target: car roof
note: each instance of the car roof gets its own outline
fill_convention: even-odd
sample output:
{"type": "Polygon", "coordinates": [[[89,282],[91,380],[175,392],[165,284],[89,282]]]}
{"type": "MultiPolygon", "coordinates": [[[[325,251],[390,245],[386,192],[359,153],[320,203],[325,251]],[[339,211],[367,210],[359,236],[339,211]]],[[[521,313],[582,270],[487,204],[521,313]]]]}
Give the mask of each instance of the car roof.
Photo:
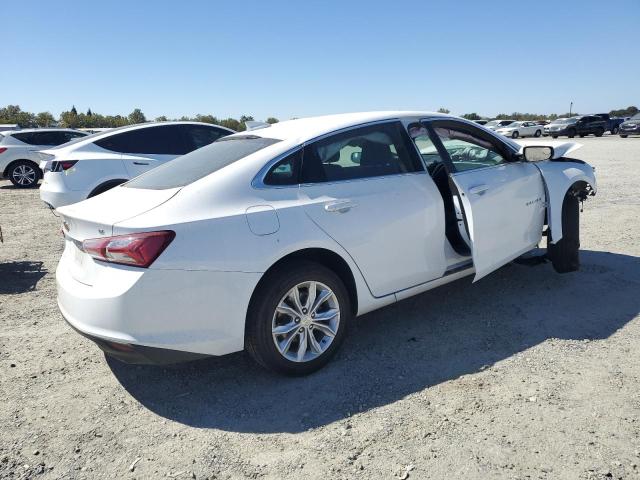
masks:
{"type": "Polygon", "coordinates": [[[1,132],[5,135],[12,135],[22,133],[40,132],[61,131],[68,131],[82,133],[86,133],[75,129],[65,128],[31,128],[29,129],[12,130],[3,132],[1,132]]]}
{"type": "Polygon", "coordinates": [[[124,132],[169,125],[187,125],[191,124],[196,125],[203,125],[209,127],[215,127],[234,133],[234,131],[225,127],[208,123],[189,121],[167,121],[165,122],[149,122],[112,128],[105,131],[97,132],[61,145],[47,150],[61,150],[73,146],[74,148],[83,146],[104,138],[107,138],[113,135],[124,132]]]}
{"type": "Polygon", "coordinates": [[[435,117],[460,119],[456,116],[425,111],[380,111],[378,112],[365,112],[338,114],[303,118],[284,121],[245,132],[240,132],[235,135],[240,136],[249,134],[267,138],[273,138],[281,140],[292,140],[303,142],[335,131],[340,129],[378,121],[390,120],[406,118],[430,118],[435,117]]]}

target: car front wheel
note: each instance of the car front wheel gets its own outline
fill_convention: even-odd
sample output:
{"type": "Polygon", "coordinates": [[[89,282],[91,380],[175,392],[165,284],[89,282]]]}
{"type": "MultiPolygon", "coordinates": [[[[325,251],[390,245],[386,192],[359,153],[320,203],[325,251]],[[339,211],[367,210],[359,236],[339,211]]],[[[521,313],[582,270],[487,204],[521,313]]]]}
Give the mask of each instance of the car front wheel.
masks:
{"type": "Polygon", "coordinates": [[[518,131],[514,131],[512,134],[512,138],[515,139],[519,137],[519,133],[518,131]]]}
{"type": "Polygon", "coordinates": [[[18,188],[28,188],[36,186],[40,177],[40,172],[38,167],[32,162],[24,160],[16,162],[9,168],[8,177],[12,184],[18,188]]]}
{"type": "Polygon", "coordinates": [[[304,375],[314,372],[326,364],[335,353],[343,340],[352,316],[349,296],[343,282],[332,270],[314,262],[302,260],[286,263],[272,272],[262,281],[251,302],[247,319],[245,345],[248,352],[259,364],[268,369],[288,375],[304,375]]]}
{"type": "Polygon", "coordinates": [[[550,236],[547,237],[547,255],[557,273],[566,273],[579,270],[579,250],[580,246],[579,235],[579,200],[572,192],[568,192],[565,196],[562,209],[562,238],[553,245],[550,241],[550,236]]]}
{"type": "Polygon", "coordinates": [[[540,130],[536,130],[535,135],[533,136],[538,137],[539,137],[543,134],[542,133],[540,130]]]}

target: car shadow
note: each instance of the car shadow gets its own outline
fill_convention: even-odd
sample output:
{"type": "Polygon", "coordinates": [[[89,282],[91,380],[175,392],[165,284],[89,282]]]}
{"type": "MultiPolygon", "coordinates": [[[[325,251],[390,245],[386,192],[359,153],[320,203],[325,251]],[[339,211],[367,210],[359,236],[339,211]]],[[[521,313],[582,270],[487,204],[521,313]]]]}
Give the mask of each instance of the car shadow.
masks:
{"type": "Polygon", "coordinates": [[[0,189],[5,190],[26,191],[26,192],[34,190],[39,188],[40,184],[37,185],[32,187],[25,188],[21,188],[17,187],[10,183],[6,185],[0,185],[0,189]]]}
{"type": "Polygon", "coordinates": [[[593,251],[582,251],[580,272],[562,275],[556,274],[548,263],[534,267],[510,264],[475,284],[466,278],[361,317],[336,357],[322,370],[308,377],[290,378],[271,374],[258,367],[242,353],[170,367],[132,366],[108,358],[108,364],[123,387],[145,407],[163,417],[191,426],[241,432],[297,432],[338,421],[356,413],[392,403],[408,395],[466,374],[472,374],[548,339],[595,340],[607,338],[635,317],[640,310],[640,257],[593,251]]]}
{"type": "Polygon", "coordinates": [[[34,262],[26,261],[15,261],[17,262],[0,263],[0,294],[18,294],[36,290],[37,283],[49,272],[43,266],[43,262],[38,261],[34,262]]]}

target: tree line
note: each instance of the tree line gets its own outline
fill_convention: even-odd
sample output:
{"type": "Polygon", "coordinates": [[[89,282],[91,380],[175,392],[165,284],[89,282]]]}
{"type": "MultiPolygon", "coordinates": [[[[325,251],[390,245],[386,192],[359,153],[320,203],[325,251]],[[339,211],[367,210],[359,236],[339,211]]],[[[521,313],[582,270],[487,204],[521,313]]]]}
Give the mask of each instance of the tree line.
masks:
{"type": "MultiPolygon", "coordinates": [[[[78,112],[74,105],[70,110],[62,112],[57,120],[50,112],[41,112],[36,114],[22,110],[18,105],[9,105],[0,109],[0,124],[16,124],[23,128],[48,127],[81,128],[112,128],[141,123],[149,121],[139,108],[134,109],[129,115],[104,115],[95,113],[88,109],[86,113],[78,112]]],[[[229,117],[222,119],[210,114],[198,114],[194,117],[183,116],[176,119],[171,119],[165,116],[161,116],[154,119],[156,122],[173,120],[186,121],[195,121],[219,125],[238,131],[245,131],[245,122],[254,120],[253,116],[243,115],[238,119],[229,117]]],[[[268,117],[266,123],[277,123],[278,119],[274,117],[268,117]]]]}
{"type": "MultiPolygon", "coordinates": [[[[141,123],[149,121],[139,108],[134,109],[129,115],[104,115],[95,113],[88,109],[86,113],[79,113],[74,105],[70,110],[62,112],[57,120],[50,112],[41,112],[36,114],[22,110],[18,105],[9,105],[0,109],[0,124],[16,124],[23,128],[47,127],[82,128],[112,128],[141,123]]],[[[183,116],[176,119],[171,119],[165,116],[161,116],[154,119],[156,122],[173,120],[186,121],[195,121],[219,125],[238,131],[245,131],[245,122],[254,120],[253,116],[243,115],[238,119],[229,117],[222,119],[210,114],[198,114],[194,117],[183,116]]],[[[482,116],[475,112],[460,115],[464,118],[471,120],[479,120],[485,118],[524,120],[553,120],[563,117],[569,117],[570,113],[558,114],[541,114],[514,112],[510,114],[501,113],[494,117],[482,116]]],[[[608,113],[613,117],[624,117],[631,116],[639,112],[638,107],[630,106],[626,108],[612,110],[608,113]]],[[[278,119],[274,117],[268,117],[266,123],[277,123],[278,119]]],[[[451,113],[447,108],[439,108],[438,113],[451,113]]],[[[573,116],[580,115],[576,112],[571,112],[573,116]]]]}

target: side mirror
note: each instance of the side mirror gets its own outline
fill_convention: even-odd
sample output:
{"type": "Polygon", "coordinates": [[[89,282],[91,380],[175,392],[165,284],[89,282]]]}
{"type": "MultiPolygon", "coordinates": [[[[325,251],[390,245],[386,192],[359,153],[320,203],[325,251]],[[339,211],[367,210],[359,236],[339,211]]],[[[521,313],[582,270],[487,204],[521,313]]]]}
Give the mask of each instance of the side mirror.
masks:
{"type": "Polygon", "coordinates": [[[356,164],[360,164],[361,160],[361,152],[352,152],[350,157],[352,162],[356,164]]]}
{"type": "Polygon", "coordinates": [[[548,160],[553,158],[554,151],[553,147],[545,146],[536,146],[525,146],[523,150],[523,156],[526,161],[530,162],[534,162],[548,160]]]}

